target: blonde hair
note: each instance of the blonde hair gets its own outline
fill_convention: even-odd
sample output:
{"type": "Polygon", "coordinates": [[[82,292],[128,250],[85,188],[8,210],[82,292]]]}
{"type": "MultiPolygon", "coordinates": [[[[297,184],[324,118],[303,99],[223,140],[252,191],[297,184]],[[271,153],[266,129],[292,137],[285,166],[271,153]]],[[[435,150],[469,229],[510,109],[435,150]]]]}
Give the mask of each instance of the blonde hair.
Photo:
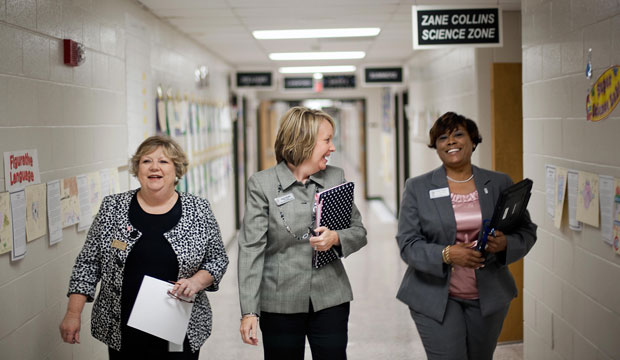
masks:
{"type": "Polygon", "coordinates": [[[149,137],[141,143],[130,161],[130,173],[137,177],[138,173],[139,164],[141,157],[150,154],[158,148],[161,147],[165,155],[171,159],[174,165],[176,178],[175,185],[178,183],[178,179],[182,178],[186,174],[188,165],[189,165],[186,154],[178,143],[172,139],[166,136],[160,136],[158,135],[149,137]]]}
{"type": "Polygon", "coordinates": [[[335,131],[334,121],[330,115],[320,110],[309,109],[301,106],[291,107],[283,116],[276,138],[275,145],[275,153],[277,162],[285,161],[293,166],[297,166],[307,159],[311,157],[313,151],[316,144],[319,128],[322,121],[327,120],[335,131]]]}

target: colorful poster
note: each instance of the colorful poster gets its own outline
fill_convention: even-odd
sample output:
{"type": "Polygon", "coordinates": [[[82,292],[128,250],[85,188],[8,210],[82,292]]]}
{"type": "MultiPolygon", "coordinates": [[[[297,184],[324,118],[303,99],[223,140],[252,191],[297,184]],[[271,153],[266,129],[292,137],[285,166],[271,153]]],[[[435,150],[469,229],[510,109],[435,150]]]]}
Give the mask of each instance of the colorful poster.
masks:
{"type": "Polygon", "coordinates": [[[585,172],[579,172],[577,202],[577,211],[576,216],[578,221],[585,223],[594,227],[599,227],[599,182],[598,175],[596,174],[585,172]]]}
{"type": "Polygon", "coordinates": [[[610,115],[617,105],[620,99],[620,76],[618,74],[620,67],[616,65],[609,68],[596,80],[587,96],[586,100],[587,120],[590,121],[599,121],[604,119],[610,115]]]}
{"type": "Polygon", "coordinates": [[[567,169],[561,167],[557,167],[556,172],[556,178],[555,203],[554,226],[559,229],[561,227],[561,223],[563,214],[564,202],[566,190],[567,178],[567,169]]]}
{"type": "Polygon", "coordinates": [[[31,149],[27,150],[22,150],[18,151],[4,152],[5,189],[10,192],[18,191],[23,189],[27,186],[41,183],[40,182],[40,178],[37,151],[36,149],[31,149]]]}
{"type": "Polygon", "coordinates": [[[12,250],[12,221],[10,203],[10,196],[8,192],[3,192],[5,193],[0,193],[0,254],[8,252],[12,250]]]}
{"type": "Polygon", "coordinates": [[[61,202],[60,180],[55,180],[47,183],[47,211],[48,217],[49,239],[49,244],[54,245],[62,240],[62,223],[61,202]]]}
{"type": "Polygon", "coordinates": [[[620,255],[620,179],[614,179],[615,191],[614,201],[613,222],[613,236],[612,245],[616,253],[620,255]]]}
{"type": "Polygon", "coordinates": [[[29,242],[43,236],[47,233],[47,217],[46,210],[47,206],[46,191],[46,184],[39,184],[26,187],[25,189],[26,203],[26,237],[28,242],[29,242]]]}
{"type": "Polygon", "coordinates": [[[78,190],[76,177],[62,179],[61,194],[61,203],[62,225],[63,228],[79,223],[80,219],[80,209],[78,195],[78,190]]]}
{"type": "Polygon", "coordinates": [[[89,192],[89,201],[90,205],[91,215],[94,219],[98,211],[102,201],[103,196],[102,193],[102,186],[100,174],[99,172],[92,172],[88,174],[87,173],[89,192]]]}

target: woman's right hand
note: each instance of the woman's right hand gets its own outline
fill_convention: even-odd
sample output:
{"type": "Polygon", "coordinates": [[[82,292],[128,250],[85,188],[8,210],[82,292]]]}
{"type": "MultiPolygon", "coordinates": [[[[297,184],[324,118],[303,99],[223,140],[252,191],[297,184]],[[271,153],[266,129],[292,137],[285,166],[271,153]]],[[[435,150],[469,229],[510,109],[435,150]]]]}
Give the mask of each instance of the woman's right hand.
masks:
{"type": "Polygon", "coordinates": [[[59,327],[60,329],[61,336],[64,342],[72,344],[80,344],[80,338],[79,334],[81,326],[81,314],[77,314],[67,311],[63,320],[59,327]]]}
{"type": "Polygon", "coordinates": [[[254,315],[247,315],[242,317],[241,322],[240,331],[243,342],[247,344],[254,345],[258,345],[258,338],[257,334],[258,328],[258,316],[254,315]]]}
{"type": "Polygon", "coordinates": [[[478,269],[484,266],[484,262],[485,260],[480,252],[473,249],[472,243],[458,243],[454,245],[451,245],[449,251],[450,259],[453,264],[469,268],[478,269]]]}

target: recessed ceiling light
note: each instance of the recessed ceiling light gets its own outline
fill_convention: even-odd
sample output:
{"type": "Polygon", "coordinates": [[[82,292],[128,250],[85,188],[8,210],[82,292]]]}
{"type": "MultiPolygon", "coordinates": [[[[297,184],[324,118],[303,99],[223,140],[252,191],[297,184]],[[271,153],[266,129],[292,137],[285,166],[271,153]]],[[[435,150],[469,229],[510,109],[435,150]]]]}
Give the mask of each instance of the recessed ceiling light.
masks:
{"type": "Polygon", "coordinates": [[[312,38],[322,38],[345,37],[360,37],[377,36],[381,29],[379,28],[342,28],[340,29],[309,29],[287,30],[273,30],[253,31],[252,34],[257,39],[289,39],[312,38]]]}
{"type": "Polygon", "coordinates": [[[272,53],[268,55],[271,60],[280,60],[284,61],[293,60],[327,60],[350,59],[361,59],[365,57],[365,51],[343,51],[339,52],[304,52],[282,53],[272,53]]]}
{"type": "Polygon", "coordinates": [[[341,65],[339,66],[315,66],[293,67],[283,67],[279,68],[279,72],[284,74],[305,73],[331,73],[338,72],[336,73],[353,72],[356,70],[356,67],[352,65],[341,65]]]}

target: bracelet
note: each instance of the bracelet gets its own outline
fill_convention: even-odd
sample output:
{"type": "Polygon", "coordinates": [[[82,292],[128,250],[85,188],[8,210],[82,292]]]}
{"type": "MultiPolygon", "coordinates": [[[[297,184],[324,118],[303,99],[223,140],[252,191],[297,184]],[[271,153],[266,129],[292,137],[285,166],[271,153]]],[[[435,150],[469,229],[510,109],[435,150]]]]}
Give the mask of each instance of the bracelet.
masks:
{"type": "Polygon", "coordinates": [[[450,245],[447,245],[442,251],[442,258],[443,262],[447,264],[451,264],[452,262],[450,258],[450,245]]]}
{"type": "Polygon", "coordinates": [[[256,317],[258,320],[259,316],[258,314],[253,312],[248,312],[250,313],[246,313],[242,314],[242,316],[240,320],[243,320],[244,317],[256,317]]]}

